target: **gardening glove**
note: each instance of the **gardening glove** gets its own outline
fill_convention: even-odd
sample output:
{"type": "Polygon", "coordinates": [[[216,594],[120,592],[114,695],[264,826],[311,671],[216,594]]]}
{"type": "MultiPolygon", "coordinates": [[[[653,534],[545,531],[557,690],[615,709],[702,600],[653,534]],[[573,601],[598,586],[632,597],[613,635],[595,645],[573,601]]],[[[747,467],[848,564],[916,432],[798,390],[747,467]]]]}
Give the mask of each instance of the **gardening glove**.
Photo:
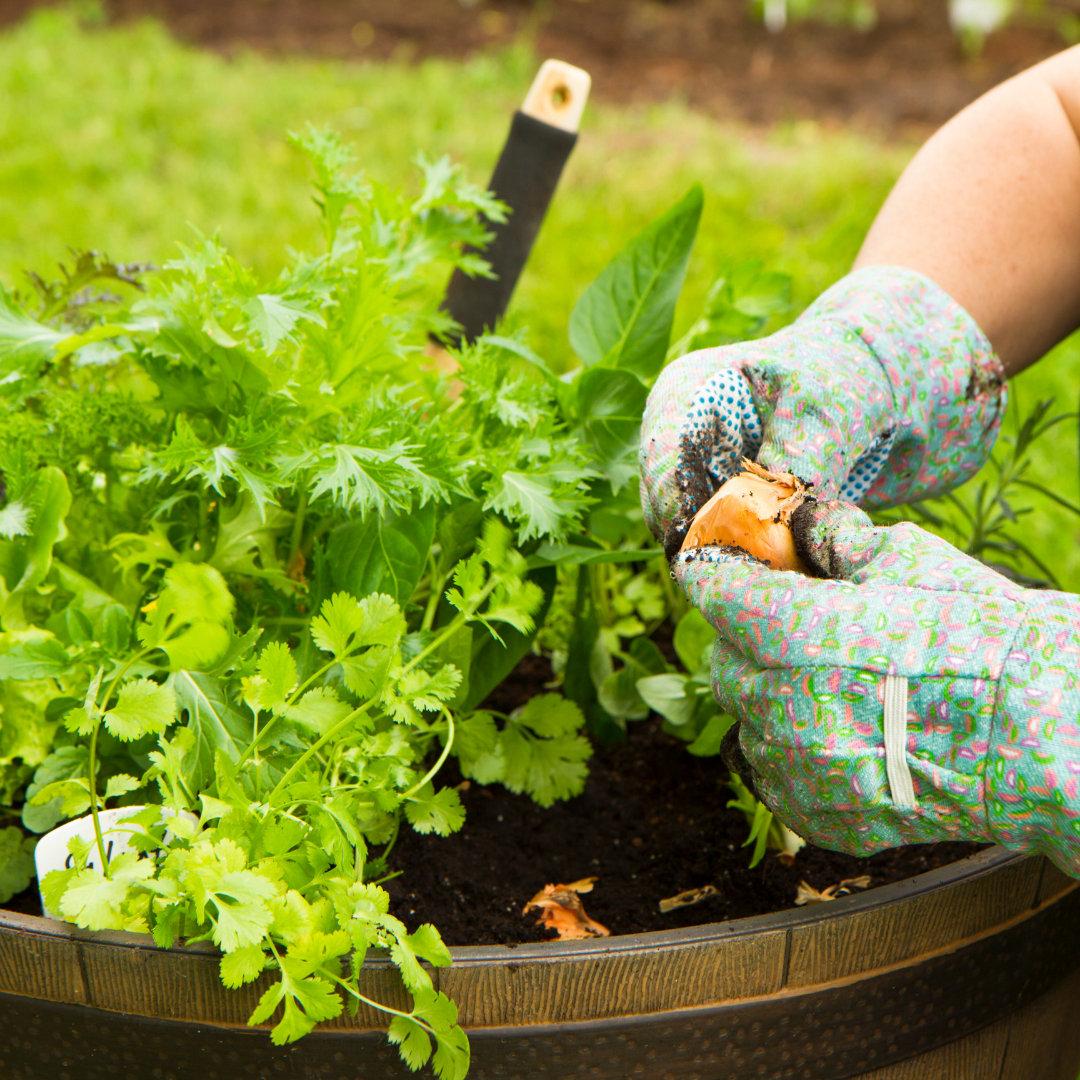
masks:
{"type": "Polygon", "coordinates": [[[678,549],[695,514],[747,456],[774,470],[789,472],[814,485],[815,494],[877,508],[925,498],[952,489],[979,469],[993,447],[1007,400],[1003,367],[972,318],[928,278],[904,268],[877,266],[853,272],[830,288],[792,325],[764,339],[698,351],[669,364],[651,390],[644,414],[640,453],[643,509],[649,526],[671,556],[678,549]]]}
{"type": "Polygon", "coordinates": [[[1080,876],[1080,598],[1072,594],[1024,589],[911,523],[878,528],[854,505],[808,502],[792,520],[798,545],[817,571],[843,580],[820,580],[774,569],[713,546],[677,555],[672,568],[683,589],[718,632],[710,672],[717,701],[741,721],[739,741],[761,799],[796,833],[824,847],[865,855],[895,845],[946,840],[983,840],[1047,855],[1069,875],[1080,876]]]}

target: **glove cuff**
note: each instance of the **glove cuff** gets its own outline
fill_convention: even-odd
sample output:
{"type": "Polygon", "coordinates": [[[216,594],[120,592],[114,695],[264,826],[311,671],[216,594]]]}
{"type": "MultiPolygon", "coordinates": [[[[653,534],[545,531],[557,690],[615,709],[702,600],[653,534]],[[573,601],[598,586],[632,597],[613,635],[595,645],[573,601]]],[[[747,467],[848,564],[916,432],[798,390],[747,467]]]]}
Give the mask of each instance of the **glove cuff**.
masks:
{"type": "Polygon", "coordinates": [[[951,490],[979,470],[996,439],[1007,402],[1007,385],[1002,364],[973,318],[932,280],[912,270],[895,266],[870,266],[851,273],[823,293],[801,316],[795,327],[818,321],[836,326],[829,337],[857,338],[876,360],[892,394],[892,436],[885,464],[858,501],[866,507],[878,508],[929,497],[951,490]]]}
{"type": "Polygon", "coordinates": [[[998,686],[998,696],[985,772],[985,799],[988,825],[994,839],[1005,847],[1042,852],[1071,876],[1080,876],[1080,676],[1080,597],[1059,592],[1027,590],[1025,617],[1008,656],[998,686]]]}

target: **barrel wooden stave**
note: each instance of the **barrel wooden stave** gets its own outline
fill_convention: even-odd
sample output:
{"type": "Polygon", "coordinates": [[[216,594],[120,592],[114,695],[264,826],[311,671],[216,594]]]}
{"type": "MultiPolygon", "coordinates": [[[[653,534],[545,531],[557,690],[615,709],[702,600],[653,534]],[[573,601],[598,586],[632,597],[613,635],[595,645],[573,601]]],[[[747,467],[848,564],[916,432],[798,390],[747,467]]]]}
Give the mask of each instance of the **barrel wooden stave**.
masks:
{"type": "MultiPolygon", "coordinates": [[[[506,948],[460,948],[453,967],[432,972],[437,985],[459,1002],[462,1020],[474,1037],[475,1080],[499,1076],[529,1079],[587,1063],[593,1075],[624,1079],[627,1061],[649,1058],[642,1079],[709,1080],[758,1074],[758,1065],[777,1057],[765,1076],[826,1078],[835,1046],[843,1049],[844,1075],[873,1080],[1075,1080],[1080,1063],[1080,1025],[1072,1021],[1080,994],[1080,947],[1073,951],[1066,931],[1080,941],[1080,894],[1075,883],[1043,860],[989,851],[934,873],[808,910],[653,934],[506,948]],[[926,1023],[910,1013],[919,1037],[903,1047],[879,1028],[911,1005],[906,986],[934,970],[950,995],[926,1023]],[[1025,978],[1022,959],[1028,938],[1044,952],[1031,995],[1053,983],[1037,1002],[1009,999],[1012,978],[1025,978]],[[783,1063],[785,1031],[813,1045],[813,1060],[792,1072],[783,1063]],[[975,987],[972,1017],[965,1017],[964,989],[981,980],[976,970],[989,971],[995,988],[975,987]],[[986,967],[986,957],[1000,945],[1004,970],[986,967]],[[835,1038],[826,1011],[841,1017],[835,1038]],[[605,1060],[593,1059],[596,1046],[608,1046],[605,1060]],[[969,967],[978,954],[984,969],[969,967]]],[[[244,1026],[266,979],[237,993],[221,987],[216,956],[207,948],[158,950],[143,936],[112,933],[92,934],[55,922],[1,912],[0,917],[0,987],[12,1015],[53,1016],[55,1031],[105,1032],[154,1046],[159,1036],[199,1051],[177,1079],[207,1080],[207,1061],[244,1059],[257,1075],[289,1065],[284,1075],[332,1075],[342,1054],[359,1069],[350,1075],[408,1076],[382,1037],[383,1015],[371,1010],[343,1017],[290,1048],[272,1048],[264,1033],[244,1026]]],[[[409,1004],[395,970],[385,961],[366,963],[364,993],[399,1008],[409,1004]]]]}

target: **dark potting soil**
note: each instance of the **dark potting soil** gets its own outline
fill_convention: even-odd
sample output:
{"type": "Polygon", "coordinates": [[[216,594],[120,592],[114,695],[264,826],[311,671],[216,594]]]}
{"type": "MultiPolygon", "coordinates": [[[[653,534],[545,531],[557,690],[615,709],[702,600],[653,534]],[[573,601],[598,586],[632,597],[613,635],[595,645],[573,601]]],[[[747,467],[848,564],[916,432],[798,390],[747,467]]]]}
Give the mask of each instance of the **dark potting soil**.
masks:
{"type": "MultiPolygon", "coordinates": [[[[974,854],[987,845],[972,843],[944,843],[898,848],[863,859],[806,845],[788,866],[772,851],[751,870],[747,822],[741,811],[725,806],[732,796],[720,758],[693,758],[680,741],[663,733],[656,719],[630,724],[627,742],[595,750],[583,795],[545,809],[500,787],[465,783],[449,768],[442,782],[457,785],[467,813],[464,828],[448,838],[423,836],[404,829],[390,857],[390,869],[404,871],[385,885],[392,898],[392,911],[409,925],[432,922],[451,945],[506,944],[541,941],[557,935],[536,924],[535,913],[523,917],[521,908],[547,884],[566,884],[595,875],[595,888],[582,897],[586,913],[615,934],[630,934],[763,914],[792,907],[801,880],[819,891],[845,880],[869,874],[872,887],[902,880],[974,854]],[[663,914],[658,901],[711,884],[718,892],[704,901],[663,914]]],[[[552,677],[548,660],[529,655],[484,704],[505,713],[542,690],[552,677]]]]}
{"type": "MultiPolygon", "coordinates": [[[[458,785],[467,816],[463,829],[449,837],[422,836],[405,827],[390,856],[390,869],[403,872],[384,884],[392,899],[392,912],[411,927],[430,921],[450,945],[513,944],[546,940],[556,934],[537,925],[534,913],[523,917],[521,908],[544,886],[596,876],[594,889],[582,897],[586,913],[616,935],[658,930],[763,914],[792,907],[801,880],[819,891],[847,879],[869,874],[872,887],[899,881],[974,854],[985,844],[947,843],[906,847],[861,859],[807,845],[789,866],[771,851],[755,869],[749,869],[748,825],[741,811],[725,807],[731,796],[721,759],[691,757],[683,743],[663,733],[657,719],[631,724],[626,742],[595,750],[583,795],[545,809],[496,785],[488,787],[462,781],[451,761],[440,776],[443,783],[458,785]],[[702,902],[662,914],[658,901],[709,884],[718,892],[702,902]]],[[[484,705],[506,713],[541,691],[553,675],[547,659],[528,655],[484,705]]],[[[42,914],[36,883],[1,907],[27,914],[42,914]]]]}

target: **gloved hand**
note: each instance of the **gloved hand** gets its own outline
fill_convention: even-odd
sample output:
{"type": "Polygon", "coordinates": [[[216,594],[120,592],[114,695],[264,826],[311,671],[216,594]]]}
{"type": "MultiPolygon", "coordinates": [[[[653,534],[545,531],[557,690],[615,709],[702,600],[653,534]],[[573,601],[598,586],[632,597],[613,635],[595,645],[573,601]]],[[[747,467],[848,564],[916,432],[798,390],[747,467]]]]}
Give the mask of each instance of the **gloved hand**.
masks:
{"type": "Polygon", "coordinates": [[[816,569],[844,580],[815,580],[708,547],[682,553],[672,564],[682,588],[718,632],[712,667],[713,688],[720,705],[741,720],[740,744],[762,800],[796,833],[822,846],[864,855],[899,844],[945,840],[989,840],[1011,848],[1041,851],[1072,876],[1080,876],[1080,598],[1071,594],[1023,589],[911,523],[879,528],[851,504],[809,503],[797,510],[794,525],[816,569]]]}
{"type": "Polygon", "coordinates": [[[648,524],[671,556],[678,548],[695,513],[737,468],[744,456],[812,483],[819,498],[841,498],[872,507],[895,505],[952,489],[980,468],[994,444],[1006,403],[1004,372],[989,343],[970,316],[928,278],[900,267],[870,267],[850,274],[824,293],[793,325],[765,339],[691,353],[667,366],[651,391],[644,415],[640,455],[643,506],[648,524]]]}

